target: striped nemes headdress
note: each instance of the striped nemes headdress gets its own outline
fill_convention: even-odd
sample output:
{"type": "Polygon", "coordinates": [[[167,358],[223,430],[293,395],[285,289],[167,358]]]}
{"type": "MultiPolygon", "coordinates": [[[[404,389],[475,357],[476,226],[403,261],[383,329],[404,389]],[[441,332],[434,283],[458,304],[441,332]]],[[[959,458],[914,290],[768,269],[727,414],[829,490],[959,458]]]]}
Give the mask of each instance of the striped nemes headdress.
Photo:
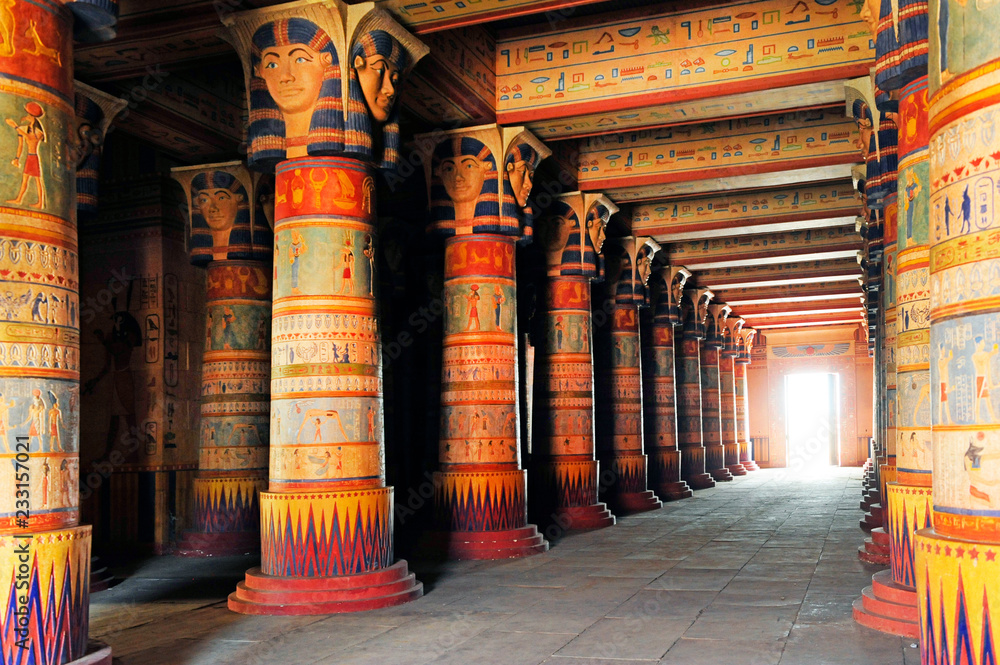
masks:
{"type": "Polygon", "coordinates": [[[290,138],[286,137],[284,116],[258,73],[264,51],[272,47],[302,44],[317,52],[330,54],[331,62],[326,68],[319,97],[314,108],[307,136],[291,139],[305,144],[309,155],[328,155],[344,152],[344,122],[339,59],[333,43],[327,33],[310,21],[291,17],[263,25],[253,34],[251,56],[253,70],[250,87],[248,146],[248,164],[259,170],[271,170],[276,163],[285,159],[290,138]]]}
{"type": "Polygon", "coordinates": [[[100,163],[102,151],[100,143],[101,124],[104,118],[104,113],[100,106],[86,95],[77,93],[75,99],[75,114],[78,120],[78,125],[86,124],[91,127],[91,133],[89,137],[80,136],[78,130],[75,141],[89,141],[90,145],[80,145],[82,160],[77,166],[76,178],[77,206],[78,215],[91,216],[98,212],[99,176],[100,163]]]}
{"type": "Polygon", "coordinates": [[[362,155],[384,170],[394,171],[397,167],[399,159],[400,140],[398,114],[401,92],[397,85],[394,105],[388,119],[380,128],[380,135],[376,135],[377,127],[370,116],[354,65],[356,58],[361,57],[367,62],[371,57],[382,56],[400,72],[400,84],[402,75],[410,65],[410,56],[392,35],[383,30],[371,30],[360,35],[351,50],[349,68],[349,90],[347,131],[345,137],[345,151],[362,155]]]}
{"type": "MultiPolygon", "coordinates": [[[[534,222],[537,212],[533,201],[529,198],[524,209],[519,206],[510,183],[505,174],[503,181],[503,197],[501,203],[501,219],[509,223],[513,220],[520,220],[522,235],[521,240],[525,243],[530,242],[533,235],[534,222]]],[[[533,173],[541,160],[537,151],[530,145],[526,143],[516,143],[508,149],[504,162],[506,173],[511,166],[520,161],[525,162],[533,173]]]]}
{"type": "Polygon", "coordinates": [[[512,230],[501,223],[498,185],[499,177],[494,156],[487,146],[478,140],[468,137],[454,137],[441,142],[435,149],[432,159],[432,172],[430,212],[431,212],[431,228],[447,236],[454,235],[458,226],[472,225],[472,233],[498,233],[506,235],[519,235],[518,227],[512,230]],[[471,156],[488,165],[472,220],[456,220],[454,204],[437,173],[442,161],[462,156],[471,156]]]}
{"type": "Polygon", "coordinates": [[[233,196],[240,197],[234,222],[229,234],[226,255],[228,259],[266,259],[271,253],[270,242],[260,247],[254,248],[250,219],[250,202],[244,185],[233,174],[223,171],[208,171],[197,174],[191,181],[190,194],[192,203],[189,246],[192,264],[203,266],[213,261],[213,241],[211,231],[204,217],[194,202],[202,190],[221,189],[229,190],[233,196]]]}

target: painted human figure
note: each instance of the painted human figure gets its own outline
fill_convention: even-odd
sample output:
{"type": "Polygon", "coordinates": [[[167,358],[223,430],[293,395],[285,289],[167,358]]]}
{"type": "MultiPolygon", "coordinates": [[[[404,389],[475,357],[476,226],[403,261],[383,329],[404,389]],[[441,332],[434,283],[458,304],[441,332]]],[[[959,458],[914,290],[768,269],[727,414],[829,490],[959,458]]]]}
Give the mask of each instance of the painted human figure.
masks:
{"type": "Polygon", "coordinates": [[[23,170],[19,192],[16,197],[7,202],[17,205],[22,204],[29,186],[33,181],[38,199],[33,207],[40,209],[45,208],[45,198],[44,181],[38,153],[40,144],[48,139],[41,118],[45,116],[43,108],[37,102],[28,102],[25,106],[28,115],[24,116],[19,122],[9,118],[5,122],[17,131],[18,139],[16,153],[10,164],[23,170]],[[21,156],[23,150],[25,157],[22,167],[21,156]]]}
{"type": "Polygon", "coordinates": [[[564,335],[565,325],[563,322],[563,318],[561,315],[556,317],[556,320],[553,326],[555,330],[556,338],[556,347],[559,351],[562,349],[563,337],[564,335]]]}
{"type": "Polygon", "coordinates": [[[341,250],[341,266],[342,284],[340,294],[352,294],[354,289],[355,256],[352,247],[352,239],[349,231],[345,232],[344,245],[341,250]]]}
{"type": "Polygon", "coordinates": [[[300,295],[301,291],[299,285],[299,271],[301,263],[301,258],[307,250],[307,246],[303,237],[300,232],[296,230],[292,230],[291,235],[291,242],[289,246],[289,262],[291,266],[291,288],[292,294],[300,295]]]}
{"type": "Polygon", "coordinates": [[[950,409],[948,405],[949,379],[949,365],[953,357],[953,352],[950,348],[946,350],[944,344],[939,344],[938,370],[940,394],[939,413],[940,424],[951,424],[952,420],[950,414],[950,409]]]}
{"type": "Polygon", "coordinates": [[[63,426],[63,417],[59,406],[57,397],[54,392],[50,390],[48,395],[51,402],[51,406],[47,413],[47,419],[49,439],[49,449],[53,452],[64,452],[61,442],[60,428],[63,426]]]}
{"type": "Polygon", "coordinates": [[[966,233],[971,232],[971,219],[972,215],[971,208],[971,198],[969,194],[969,187],[966,186],[962,195],[962,203],[961,207],[962,223],[959,233],[966,233]]]}
{"type": "Polygon", "coordinates": [[[969,481],[969,493],[973,499],[983,502],[992,507],[993,501],[1000,489],[1000,481],[995,472],[989,472],[996,466],[991,464],[984,468],[983,462],[992,462],[1000,458],[1000,452],[985,452],[985,438],[983,433],[979,432],[976,436],[978,443],[970,436],[969,445],[965,453],[963,462],[969,481]]]}
{"type": "Polygon", "coordinates": [[[367,441],[375,441],[375,412],[372,406],[369,405],[366,416],[367,422],[367,441]]]}
{"type": "Polygon", "coordinates": [[[43,470],[41,486],[41,499],[43,508],[48,507],[49,501],[50,477],[51,470],[47,459],[43,459],[42,472],[43,470]]]}
{"type": "Polygon", "coordinates": [[[480,330],[480,324],[478,310],[478,304],[480,297],[478,293],[479,287],[476,283],[470,286],[470,292],[465,297],[467,301],[467,324],[466,331],[476,331],[480,330]]]}
{"type": "Polygon", "coordinates": [[[375,254],[374,249],[374,240],[372,234],[366,234],[364,237],[364,246],[362,252],[367,259],[369,264],[369,296],[373,296],[373,287],[375,279],[374,258],[375,254]]]}
{"type": "Polygon", "coordinates": [[[915,207],[914,202],[922,190],[921,184],[915,175],[913,169],[907,171],[907,183],[904,188],[906,199],[906,214],[907,216],[906,229],[907,240],[913,238],[913,219],[915,207]]]}
{"type": "Polygon", "coordinates": [[[36,451],[41,451],[43,446],[42,435],[44,430],[45,410],[45,406],[39,389],[32,390],[32,399],[29,405],[29,411],[26,420],[19,425],[19,427],[28,426],[29,450],[31,446],[31,440],[35,439],[37,443],[36,451]]]}
{"type": "Polygon", "coordinates": [[[235,322],[235,314],[229,306],[225,306],[223,310],[222,331],[223,349],[231,351],[237,343],[234,324],[235,322]]]}
{"type": "Polygon", "coordinates": [[[975,400],[976,422],[980,422],[982,401],[985,400],[985,404],[990,423],[994,421],[994,416],[989,392],[990,388],[990,364],[992,360],[1000,351],[1000,345],[994,343],[990,350],[985,350],[985,340],[981,335],[975,338],[975,349],[972,358],[975,374],[975,400]]]}
{"type": "Polygon", "coordinates": [[[503,293],[500,285],[495,285],[494,289],[494,293],[492,297],[494,302],[494,309],[495,327],[497,331],[501,330],[502,305],[507,301],[503,293]]]}

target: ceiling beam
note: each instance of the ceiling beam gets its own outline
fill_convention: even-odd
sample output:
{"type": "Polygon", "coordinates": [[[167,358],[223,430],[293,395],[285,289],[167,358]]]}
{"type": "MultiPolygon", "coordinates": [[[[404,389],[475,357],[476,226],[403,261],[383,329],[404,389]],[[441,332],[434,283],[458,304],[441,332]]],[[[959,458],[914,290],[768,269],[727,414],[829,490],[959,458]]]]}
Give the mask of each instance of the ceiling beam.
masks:
{"type": "Polygon", "coordinates": [[[739,237],[678,242],[669,245],[666,257],[671,265],[682,265],[691,271],[753,265],[781,264],[791,262],[855,257],[862,246],[862,240],[852,225],[833,228],[739,237]]]}
{"type": "Polygon", "coordinates": [[[863,272],[855,257],[825,261],[809,261],[784,263],[777,265],[753,266],[739,266],[727,268],[702,270],[695,275],[694,280],[700,286],[714,290],[762,288],[770,288],[788,285],[810,285],[837,282],[852,284],[862,277],[863,272]]]}

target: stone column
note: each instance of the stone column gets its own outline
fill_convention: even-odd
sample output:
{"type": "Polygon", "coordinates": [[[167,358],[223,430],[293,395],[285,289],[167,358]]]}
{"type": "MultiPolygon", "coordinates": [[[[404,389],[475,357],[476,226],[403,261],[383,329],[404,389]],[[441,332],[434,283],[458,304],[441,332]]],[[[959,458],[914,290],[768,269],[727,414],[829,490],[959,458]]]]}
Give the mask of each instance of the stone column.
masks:
{"type": "Polygon", "coordinates": [[[91,87],[79,81],[75,81],[75,111],[76,123],[74,135],[71,139],[72,158],[76,166],[76,206],[78,218],[82,220],[95,216],[98,211],[99,175],[104,140],[111,124],[115,118],[127,105],[127,101],[107,94],[91,87]]]}
{"type": "Polygon", "coordinates": [[[526,496],[526,473],[521,467],[515,272],[515,245],[525,233],[526,212],[532,208],[528,200],[534,168],[550,151],[522,127],[507,128],[491,125],[416,138],[424,149],[430,205],[430,233],[444,237],[444,347],[442,365],[441,421],[439,448],[440,471],[435,473],[435,509],[439,532],[427,535],[427,546],[450,557],[462,559],[493,559],[526,556],[544,551],[549,547],[535,526],[527,523],[526,496]]]}
{"type": "Polygon", "coordinates": [[[205,346],[202,359],[202,383],[198,473],[194,480],[194,528],[185,532],[177,545],[181,555],[202,556],[248,553],[260,548],[260,521],[259,492],[267,490],[270,393],[271,264],[273,256],[273,233],[266,220],[256,213],[256,194],[250,172],[240,161],[172,169],[173,177],[184,189],[188,203],[188,244],[192,263],[207,269],[205,346]]]}
{"type": "Polygon", "coordinates": [[[639,308],[648,304],[647,282],[650,275],[652,258],[660,248],[650,237],[627,237],[608,240],[605,247],[608,269],[608,276],[599,302],[610,315],[610,320],[595,328],[595,355],[598,380],[597,399],[599,403],[597,429],[598,455],[605,469],[613,473],[613,482],[603,488],[615,513],[624,514],[656,509],[662,505],[647,484],[647,459],[643,446],[642,382],[640,352],[639,308]]]}
{"type": "Polygon", "coordinates": [[[740,330],[738,344],[738,353],[734,364],[736,430],[740,464],[748,471],[757,471],[759,467],[754,460],[753,446],[750,438],[747,381],[746,371],[751,362],[750,352],[752,348],[756,330],[744,326],[740,330]]]}
{"type": "MultiPolygon", "coordinates": [[[[0,201],[0,265],[5,275],[5,315],[0,330],[0,453],[5,459],[0,472],[0,588],[4,589],[2,648],[4,662],[60,665],[86,658],[88,663],[111,664],[110,648],[87,655],[91,542],[91,526],[79,524],[79,435],[80,411],[79,301],[75,158],[84,151],[77,138],[72,42],[75,28],[84,37],[99,23],[112,35],[118,9],[90,6],[92,17],[88,21],[83,3],[12,3],[4,8],[5,39],[0,48],[0,70],[5,86],[0,105],[3,116],[4,171],[0,201]]],[[[116,448],[111,463],[122,463],[125,455],[116,448]]]]}
{"type": "Polygon", "coordinates": [[[708,306],[705,337],[700,346],[703,442],[705,447],[705,470],[717,481],[730,481],[733,477],[726,467],[721,429],[721,399],[719,354],[724,345],[723,334],[726,318],[731,310],[726,304],[713,304],[708,306]]]}
{"type": "Polygon", "coordinates": [[[644,432],[646,449],[653,460],[650,469],[650,487],[663,500],[676,500],[690,497],[693,492],[681,478],[681,453],[677,443],[677,415],[676,411],[677,393],[675,381],[675,327],[681,324],[680,305],[684,286],[691,273],[682,267],[664,266],[655,271],[650,280],[652,307],[643,318],[643,332],[642,362],[644,397],[644,432]]]}
{"type": "Polygon", "coordinates": [[[536,235],[545,253],[547,269],[545,335],[542,352],[536,355],[536,376],[542,377],[535,400],[534,422],[537,466],[533,471],[532,491],[553,511],[553,521],[562,529],[583,529],[604,527],[615,523],[615,518],[598,499],[599,465],[595,458],[594,427],[594,381],[591,310],[591,281],[599,275],[599,256],[604,243],[606,222],[619,208],[602,195],[575,192],[560,196],[540,222],[536,235]]]}
{"type": "Polygon", "coordinates": [[[724,334],[724,346],[720,353],[719,365],[720,377],[720,396],[722,439],[725,456],[725,465],[733,476],[746,475],[747,471],[740,462],[740,451],[737,439],[736,404],[735,361],[738,354],[738,345],[739,333],[746,320],[731,316],[726,319],[724,334]]]}
{"type": "MultiPolygon", "coordinates": [[[[348,6],[329,1],[295,3],[233,14],[223,20],[243,62],[249,101],[248,165],[257,171],[275,171],[273,301],[271,320],[270,452],[268,491],[260,493],[262,558],[260,568],[252,569],[229,600],[230,610],[253,614],[317,614],[363,610],[403,603],[423,593],[404,561],[393,563],[392,488],[385,485],[381,351],[375,294],[375,186],[376,168],[391,171],[398,157],[397,86],[427,49],[371,3],[348,6]]],[[[213,343],[222,341],[221,322],[213,322],[213,343]]]]}
{"type": "Polygon", "coordinates": [[[1000,222],[996,188],[1000,172],[1000,132],[996,131],[1000,108],[997,67],[1000,50],[1000,13],[996,5],[936,0],[929,5],[929,16],[937,18],[937,29],[930,32],[929,93],[930,336],[929,340],[933,461],[933,526],[916,532],[915,570],[923,663],[959,662],[980,665],[994,661],[1000,649],[1000,556],[1000,354],[1000,266],[994,246],[1000,222]]]}
{"type": "Polygon", "coordinates": [[[683,480],[694,490],[715,487],[715,481],[706,471],[702,424],[703,413],[702,406],[701,341],[705,336],[705,321],[708,314],[708,303],[714,294],[707,289],[684,289],[681,304],[681,316],[683,324],[683,335],[679,345],[675,347],[676,364],[678,443],[682,454],[681,468],[683,480]]]}

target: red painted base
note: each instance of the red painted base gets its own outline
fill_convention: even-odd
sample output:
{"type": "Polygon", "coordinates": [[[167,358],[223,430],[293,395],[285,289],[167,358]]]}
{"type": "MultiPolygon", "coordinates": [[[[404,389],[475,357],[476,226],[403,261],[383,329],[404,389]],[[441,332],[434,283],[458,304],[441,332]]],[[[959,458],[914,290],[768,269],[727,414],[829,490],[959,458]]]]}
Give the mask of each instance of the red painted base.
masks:
{"type": "Polygon", "coordinates": [[[653,510],[658,509],[662,507],[662,503],[657,497],[652,490],[647,490],[643,492],[639,492],[620,494],[614,497],[611,502],[614,508],[616,514],[624,515],[653,510]]]}
{"type": "Polygon", "coordinates": [[[706,473],[693,476],[687,479],[688,485],[694,490],[706,489],[715,487],[716,483],[709,474],[706,473]]]}
{"type": "Polygon", "coordinates": [[[916,591],[899,585],[893,582],[890,569],[874,574],[873,584],[863,590],[862,597],[853,602],[853,614],[856,622],[882,632],[914,639],[919,639],[917,596],[916,591]]]}
{"type": "Polygon", "coordinates": [[[723,467],[721,468],[708,471],[714,480],[718,481],[727,482],[733,480],[733,476],[727,468],[723,467]]]}
{"type": "Polygon", "coordinates": [[[871,538],[866,539],[864,545],[858,549],[858,557],[862,562],[870,564],[888,566],[890,562],[890,542],[888,534],[881,528],[876,528],[871,530],[871,538]]]}
{"type": "Polygon", "coordinates": [[[402,560],[389,567],[363,574],[314,578],[269,576],[262,574],[259,568],[248,569],[245,581],[238,584],[236,591],[229,596],[228,606],[231,611],[243,614],[266,615],[317,615],[363,611],[398,605],[415,599],[423,595],[423,586],[408,569],[406,562],[402,560]]]}
{"type": "Polygon", "coordinates": [[[202,557],[240,555],[259,552],[261,547],[260,533],[255,531],[245,532],[227,532],[209,533],[194,531],[185,531],[178,542],[176,555],[184,557],[202,557]]]}
{"type": "Polygon", "coordinates": [[[761,469],[754,460],[750,460],[741,462],[744,468],[748,471],[757,471],[761,469]]]}
{"type": "Polygon", "coordinates": [[[556,510],[557,524],[565,530],[592,530],[614,525],[617,520],[604,503],[597,503],[590,506],[561,508],[556,510]]]}
{"type": "Polygon", "coordinates": [[[734,477],[747,475],[747,470],[742,463],[737,463],[726,467],[729,471],[734,477]]]}
{"type": "Polygon", "coordinates": [[[681,481],[666,483],[654,489],[657,496],[663,501],[673,501],[693,497],[693,491],[686,482],[681,481]]]}
{"type": "Polygon", "coordinates": [[[64,665],[112,665],[112,651],[111,647],[99,642],[91,641],[88,646],[87,654],[76,660],[68,662],[64,665]]]}
{"type": "Polygon", "coordinates": [[[548,551],[549,544],[538,531],[536,526],[530,524],[522,528],[500,531],[474,532],[448,532],[442,531],[428,532],[422,540],[423,549],[429,554],[456,560],[491,560],[524,557],[548,551]]]}

